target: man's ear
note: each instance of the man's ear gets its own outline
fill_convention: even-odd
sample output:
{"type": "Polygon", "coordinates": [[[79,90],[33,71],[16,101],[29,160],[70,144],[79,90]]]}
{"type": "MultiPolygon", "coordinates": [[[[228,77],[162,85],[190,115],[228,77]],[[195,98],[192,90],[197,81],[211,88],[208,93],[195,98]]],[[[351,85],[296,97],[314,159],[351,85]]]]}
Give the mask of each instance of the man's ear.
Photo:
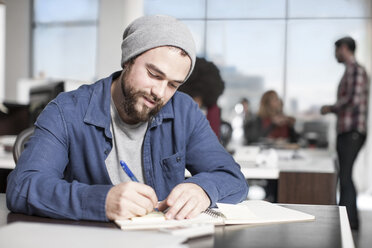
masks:
{"type": "Polygon", "coordinates": [[[132,61],[129,61],[127,62],[122,65],[123,71],[124,72],[128,70],[131,66],[133,63],[132,61]]]}
{"type": "Polygon", "coordinates": [[[134,64],[136,59],[138,56],[136,56],[130,59],[126,62],[122,64],[122,66],[123,70],[127,70],[129,68],[134,64]]]}
{"type": "Polygon", "coordinates": [[[122,64],[122,69],[125,70],[127,68],[128,64],[128,62],[122,64]]]}

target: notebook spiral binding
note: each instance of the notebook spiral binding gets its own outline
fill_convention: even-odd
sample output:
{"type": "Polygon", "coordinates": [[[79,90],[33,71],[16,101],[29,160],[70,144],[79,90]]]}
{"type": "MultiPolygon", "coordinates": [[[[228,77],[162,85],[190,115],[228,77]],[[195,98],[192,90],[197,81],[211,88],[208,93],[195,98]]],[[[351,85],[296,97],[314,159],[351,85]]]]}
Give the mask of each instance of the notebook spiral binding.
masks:
{"type": "Polygon", "coordinates": [[[209,208],[207,209],[202,213],[204,213],[214,218],[225,218],[225,216],[220,212],[209,208]]]}

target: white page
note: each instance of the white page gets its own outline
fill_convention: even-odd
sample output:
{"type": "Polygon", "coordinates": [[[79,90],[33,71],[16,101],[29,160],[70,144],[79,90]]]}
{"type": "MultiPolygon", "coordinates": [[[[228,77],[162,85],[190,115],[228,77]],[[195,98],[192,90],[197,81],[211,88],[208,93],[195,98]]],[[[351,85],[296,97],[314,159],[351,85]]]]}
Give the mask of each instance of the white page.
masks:
{"type": "Polygon", "coordinates": [[[211,224],[220,225],[224,224],[224,220],[220,218],[216,218],[204,213],[202,213],[196,217],[191,219],[175,220],[176,219],[166,220],[162,212],[153,212],[141,217],[135,217],[131,219],[121,220],[115,220],[115,222],[121,229],[126,230],[138,230],[153,229],[166,228],[180,226],[184,226],[202,223],[207,224],[211,224]]]}
{"type": "Polygon", "coordinates": [[[266,201],[256,200],[249,200],[243,202],[236,205],[229,204],[222,206],[221,211],[227,218],[225,221],[225,224],[262,224],[277,223],[292,222],[307,221],[311,221],[315,220],[315,216],[299,211],[283,207],[266,201]],[[238,218],[239,214],[243,218],[238,218]],[[230,214],[231,218],[228,217],[230,214]]]}
{"type": "Polygon", "coordinates": [[[234,204],[217,203],[218,208],[223,215],[225,216],[227,220],[255,220],[258,218],[246,205],[234,204]]]}
{"type": "MultiPolygon", "coordinates": [[[[213,214],[209,214],[203,213],[193,219],[177,220],[165,220],[163,212],[157,212],[151,213],[146,216],[136,217],[131,220],[118,220],[114,221],[124,230],[143,229],[155,229],[178,226],[183,226],[198,223],[205,223],[218,225],[231,224],[263,224],[288,222],[311,221],[315,219],[315,216],[309,214],[283,207],[277,205],[269,202],[258,200],[248,200],[238,204],[233,204],[217,203],[218,208],[217,211],[222,213],[225,218],[213,216],[213,214]]],[[[215,211],[213,208],[211,212],[215,211]]]]}

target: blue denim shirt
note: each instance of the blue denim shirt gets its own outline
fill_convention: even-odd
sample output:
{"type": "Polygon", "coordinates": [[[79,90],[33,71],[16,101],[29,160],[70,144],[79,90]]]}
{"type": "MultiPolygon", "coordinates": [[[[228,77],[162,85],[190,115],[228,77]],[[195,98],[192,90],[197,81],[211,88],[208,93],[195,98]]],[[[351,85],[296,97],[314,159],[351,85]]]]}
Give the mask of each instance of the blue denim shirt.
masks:
{"type": "MultiPolygon", "coordinates": [[[[57,218],[82,219],[106,221],[105,202],[107,193],[113,186],[106,169],[105,160],[112,149],[112,135],[110,131],[110,111],[111,83],[121,72],[116,73],[91,85],[84,85],[75,91],[62,93],[47,105],[35,123],[36,129],[19,159],[17,166],[9,175],[7,189],[7,206],[11,211],[57,218]]],[[[190,97],[177,91],[171,99],[152,120],[144,137],[143,154],[144,177],[147,184],[154,188],[159,200],[163,200],[177,184],[185,182],[195,183],[202,187],[209,196],[212,207],[217,202],[237,203],[245,199],[248,191],[248,186],[239,166],[220,144],[204,115],[190,97]],[[184,173],[186,167],[193,176],[185,180],[184,173]]]]}

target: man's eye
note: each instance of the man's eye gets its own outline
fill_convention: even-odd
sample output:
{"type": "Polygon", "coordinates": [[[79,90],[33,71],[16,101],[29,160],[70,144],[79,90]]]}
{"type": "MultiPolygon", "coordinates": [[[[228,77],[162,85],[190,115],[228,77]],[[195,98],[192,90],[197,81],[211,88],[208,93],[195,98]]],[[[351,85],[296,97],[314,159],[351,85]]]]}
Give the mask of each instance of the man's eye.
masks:
{"type": "Polygon", "coordinates": [[[174,83],[169,83],[169,86],[172,88],[177,89],[178,87],[178,85],[174,83]]]}
{"type": "Polygon", "coordinates": [[[157,79],[161,79],[161,76],[159,76],[155,74],[149,70],[148,69],[148,74],[152,77],[157,79]]]}

